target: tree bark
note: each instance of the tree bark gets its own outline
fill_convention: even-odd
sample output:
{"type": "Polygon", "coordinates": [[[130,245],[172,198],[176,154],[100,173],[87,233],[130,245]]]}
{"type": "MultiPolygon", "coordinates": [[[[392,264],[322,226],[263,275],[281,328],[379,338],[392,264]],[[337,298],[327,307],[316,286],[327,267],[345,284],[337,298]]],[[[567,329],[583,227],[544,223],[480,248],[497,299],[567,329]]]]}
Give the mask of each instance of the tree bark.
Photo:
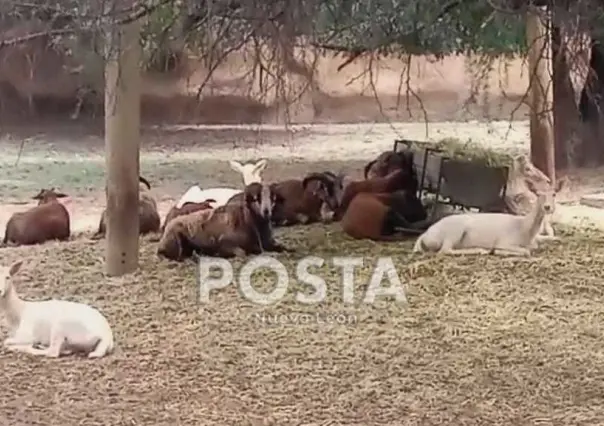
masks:
{"type": "Polygon", "coordinates": [[[531,161],[555,183],[555,159],[553,133],[553,85],[551,77],[551,52],[549,34],[545,20],[545,10],[534,7],[530,7],[527,12],[527,22],[526,27],[529,50],[528,56],[529,72],[529,89],[530,93],[529,100],[531,108],[530,121],[531,161]]]}
{"type": "Polygon", "coordinates": [[[139,200],[138,179],[139,175],[140,101],[140,22],[134,22],[124,26],[112,28],[108,43],[105,77],[105,132],[107,183],[106,273],[110,276],[120,276],[138,269],[139,242],[139,225],[138,204],[139,200]]]}
{"type": "Polygon", "coordinates": [[[591,49],[591,55],[589,67],[589,72],[583,89],[581,93],[579,108],[584,129],[583,130],[582,146],[581,153],[584,158],[583,165],[588,166],[595,166],[604,164],[604,144],[602,144],[601,139],[604,135],[604,122],[603,118],[604,98],[604,46],[597,41],[593,39],[591,49]]]}
{"type": "Polygon", "coordinates": [[[555,159],[556,171],[564,170],[575,165],[574,160],[571,155],[572,151],[568,145],[570,141],[577,137],[577,132],[580,127],[579,112],[570,76],[570,69],[567,57],[566,50],[567,46],[564,45],[562,30],[559,26],[553,26],[552,31],[553,75],[554,119],[554,133],[555,159]]]}

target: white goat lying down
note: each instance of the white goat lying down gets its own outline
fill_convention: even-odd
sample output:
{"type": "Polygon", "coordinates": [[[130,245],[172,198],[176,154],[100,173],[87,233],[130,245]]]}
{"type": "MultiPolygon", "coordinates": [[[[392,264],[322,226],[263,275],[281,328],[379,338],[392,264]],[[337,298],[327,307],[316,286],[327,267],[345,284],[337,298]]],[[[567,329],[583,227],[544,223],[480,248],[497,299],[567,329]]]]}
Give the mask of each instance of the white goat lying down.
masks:
{"type": "Polygon", "coordinates": [[[540,194],[533,208],[527,215],[523,216],[501,213],[468,213],[446,216],[428,228],[416,241],[413,252],[429,251],[454,254],[486,254],[491,253],[505,255],[513,255],[530,256],[530,250],[537,247],[537,236],[540,231],[545,215],[553,209],[554,199],[551,192],[540,194]]]}
{"type": "Polygon", "coordinates": [[[9,337],[4,340],[4,345],[7,349],[37,355],[42,355],[54,358],[78,352],[87,354],[89,358],[97,358],[105,356],[114,349],[114,340],[112,331],[105,317],[96,309],[85,304],[60,300],[28,301],[20,298],[13,285],[13,277],[21,268],[23,261],[14,262],[10,267],[0,266],[0,310],[5,313],[9,328],[9,337]]]}
{"type": "MultiPolygon", "coordinates": [[[[226,204],[229,199],[235,195],[242,192],[243,188],[239,189],[224,187],[218,187],[205,189],[201,189],[197,184],[188,189],[178,202],[175,208],[181,208],[186,202],[200,203],[213,198],[216,202],[214,205],[215,208],[226,204]]],[[[243,164],[233,160],[229,161],[230,167],[242,175],[244,187],[255,182],[262,183],[262,173],[267,165],[267,159],[262,159],[254,163],[243,164]]]]}

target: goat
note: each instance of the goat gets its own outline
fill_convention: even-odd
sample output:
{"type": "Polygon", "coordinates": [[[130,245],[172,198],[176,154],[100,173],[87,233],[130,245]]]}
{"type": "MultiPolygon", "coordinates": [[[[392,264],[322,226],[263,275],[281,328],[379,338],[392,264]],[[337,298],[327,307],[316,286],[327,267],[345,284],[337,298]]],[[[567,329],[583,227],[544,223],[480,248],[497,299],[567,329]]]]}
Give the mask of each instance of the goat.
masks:
{"type": "Polygon", "coordinates": [[[376,177],[383,177],[400,168],[404,167],[406,163],[404,157],[410,153],[412,154],[414,163],[418,176],[423,176],[424,181],[423,183],[424,187],[432,190],[436,190],[440,174],[440,165],[441,159],[439,156],[431,155],[422,150],[415,148],[406,148],[400,151],[386,151],[380,154],[373,160],[366,164],[364,168],[364,178],[369,179],[376,177]],[[426,162],[424,171],[424,160],[426,162]],[[424,157],[428,155],[427,159],[424,157]]]}
{"type": "Polygon", "coordinates": [[[283,202],[276,205],[275,211],[273,214],[273,222],[276,226],[300,224],[309,224],[322,221],[325,222],[329,220],[330,214],[335,207],[332,202],[326,189],[322,183],[316,180],[309,182],[297,179],[292,179],[279,182],[274,184],[274,191],[279,195],[283,202]]]}
{"type": "MultiPolygon", "coordinates": [[[[151,188],[150,184],[144,177],[139,177],[139,207],[138,211],[139,217],[139,234],[143,235],[146,234],[159,232],[161,223],[161,219],[159,215],[156,202],[149,192],[151,188]]],[[[92,239],[99,239],[105,236],[106,232],[107,210],[105,209],[102,213],[97,232],[93,235],[92,239]]]]}
{"type": "Polygon", "coordinates": [[[63,204],[58,201],[58,198],[63,198],[68,196],[63,193],[56,192],[54,188],[49,189],[51,190],[43,189],[32,198],[38,201],[38,205],[27,211],[13,214],[7,223],[3,243],[5,245],[9,243],[15,243],[19,245],[29,245],[40,244],[50,240],[67,241],[70,237],[70,218],[69,213],[63,204]]]}
{"type": "Polygon", "coordinates": [[[318,173],[312,173],[306,176],[302,182],[302,186],[305,190],[321,200],[320,215],[323,221],[335,218],[335,214],[342,199],[344,182],[349,182],[349,179],[343,174],[337,175],[328,171],[318,173]]]}
{"type": "Polygon", "coordinates": [[[394,235],[398,228],[414,229],[415,223],[419,223],[427,218],[427,213],[416,193],[402,190],[391,193],[361,193],[355,196],[349,205],[341,220],[341,224],[343,231],[355,239],[370,239],[376,241],[391,241],[403,239],[405,235],[394,235]]]}
{"type": "MultiPolygon", "coordinates": [[[[201,189],[197,184],[189,188],[176,204],[176,208],[181,208],[186,202],[201,203],[208,199],[215,199],[215,208],[224,205],[234,196],[242,192],[242,190],[233,188],[223,187],[218,187],[205,189],[201,189]]],[[[229,161],[230,167],[237,172],[241,173],[244,186],[257,182],[262,182],[262,173],[268,164],[266,159],[262,159],[255,163],[251,163],[243,164],[233,160],[229,161]]]]}
{"type": "Polygon", "coordinates": [[[30,301],[21,299],[13,285],[13,277],[21,268],[23,260],[13,263],[10,267],[0,266],[0,310],[6,314],[9,330],[9,336],[2,342],[7,349],[36,355],[42,355],[53,358],[78,352],[85,352],[89,358],[97,358],[105,356],[114,349],[114,340],[111,328],[107,320],[97,309],[85,304],[61,300],[30,301]]]}
{"type": "Polygon", "coordinates": [[[214,209],[203,209],[188,214],[179,216],[167,222],[158,244],[158,255],[171,260],[182,261],[190,257],[194,254],[194,247],[190,244],[187,236],[194,235],[205,232],[205,223],[214,213],[214,209]]]}
{"type": "Polygon", "coordinates": [[[400,152],[390,151],[386,151],[378,155],[379,156],[365,165],[364,170],[364,175],[365,179],[369,179],[377,177],[383,177],[403,167],[404,163],[400,152]]]}
{"type": "Polygon", "coordinates": [[[244,200],[240,203],[233,203],[208,211],[201,211],[177,218],[171,221],[166,228],[158,249],[158,255],[175,260],[179,260],[194,252],[200,253],[204,255],[228,258],[236,256],[244,256],[248,254],[260,254],[265,251],[283,252],[289,250],[274,240],[271,224],[271,216],[276,204],[283,202],[272,186],[258,183],[254,183],[245,187],[244,194],[244,200]]]}
{"type": "Polygon", "coordinates": [[[413,152],[402,152],[401,158],[405,161],[402,168],[396,170],[384,177],[379,177],[358,181],[353,181],[350,177],[341,175],[334,179],[324,174],[314,174],[308,177],[306,181],[317,179],[321,181],[328,188],[336,208],[334,216],[335,221],[341,219],[351,201],[357,194],[365,192],[378,193],[390,193],[399,190],[404,190],[416,193],[419,185],[413,161],[413,152]]]}
{"type": "Polygon", "coordinates": [[[551,192],[540,193],[534,207],[527,215],[521,216],[503,213],[468,213],[446,216],[428,228],[416,241],[413,252],[436,251],[440,253],[463,254],[484,254],[491,253],[530,256],[530,250],[537,247],[537,237],[545,215],[552,210],[554,201],[551,192]]]}
{"type": "Polygon", "coordinates": [[[180,209],[174,206],[170,209],[166,216],[164,223],[161,228],[161,233],[163,233],[167,224],[172,220],[177,217],[189,214],[198,211],[202,210],[213,209],[212,203],[215,203],[216,201],[212,199],[203,201],[202,203],[196,203],[188,202],[184,204],[180,209]]]}
{"type": "MultiPolygon", "coordinates": [[[[329,218],[329,213],[325,207],[325,201],[328,197],[325,187],[320,181],[316,180],[309,181],[296,179],[292,179],[274,183],[272,186],[274,192],[278,194],[279,198],[282,202],[278,203],[275,208],[271,217],[271,220],[274,226],[284,226],[300,224],[309,224],[321,221],[327,221],[329,218]]],[[[227,204],[242,203],[245,194],[241,193],[232,197],[227,204]]]]}

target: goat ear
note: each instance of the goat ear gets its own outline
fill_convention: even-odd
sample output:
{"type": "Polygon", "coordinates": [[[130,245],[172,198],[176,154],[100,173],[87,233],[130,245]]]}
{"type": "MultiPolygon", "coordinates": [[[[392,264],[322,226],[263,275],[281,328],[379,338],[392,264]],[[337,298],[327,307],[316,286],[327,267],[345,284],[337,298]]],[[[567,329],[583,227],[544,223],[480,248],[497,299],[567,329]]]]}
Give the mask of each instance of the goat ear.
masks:
{"type": "Polygon", "coordinates": [[[64,198],[68,197],[68,195],[63,193],[58,192],[54,195],[58,198],[64,198]]]}
{"type": "Polygon", "coordinates": [[[262,159],[255,163],[255,165],[254,168],[256,172],[261,172],[267,167],[267,163],[268,163],[266,159],[262,159]]]}
{"type": "Polygon", "coordinates": [[[241,172],[242,168],[242,164],[234,160],[230,160],[229,163],[230,167],[234,170],[238,172],[241,172]]]}
{"type": "Polygon", "coordinates": [[[10,266],[9,271],[9,275],[12,276],[19,272],[23,263],[23,260],[20,260],[15,262],[10,266]]]}

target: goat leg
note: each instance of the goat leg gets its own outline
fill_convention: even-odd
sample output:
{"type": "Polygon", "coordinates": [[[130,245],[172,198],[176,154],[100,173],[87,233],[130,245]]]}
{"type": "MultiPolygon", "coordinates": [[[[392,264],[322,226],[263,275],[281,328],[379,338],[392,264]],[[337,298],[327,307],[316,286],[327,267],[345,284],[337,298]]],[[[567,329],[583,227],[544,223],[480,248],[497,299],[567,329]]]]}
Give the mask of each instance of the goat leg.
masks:
{"type": "Polygon", "coordinates": [[[16,346],[20,346],[25,345],[31,346],[31,342],[26,339],[19,338],[17,335],[6,338],[3,342],[4,347],[9,348],[16,346]]]}
{"type": "Polygon", "coordinates": [[[238,238],[236,236],[228,235],[224,235],[217,239],[216,246],[216,255],[223,258],[244,257],[248,253],[257,254],[261,254],[260,248],[257,253],[251,251],[246,248],[245,250],[242,248],[238,238]]]}
{"type": "MultiPolygon", "coordinates": [[[[406,230],[411,230],[415,231],[419,228],[415,228],[413,223],[410,222],[404,217],[396,211],[391,208],[387,213],[384,219],[381,232],[383,236],[393,235],[394,234],[401,229],[406,230]]],[[[420,232],[411,232],[414,233],[422,233],[420,232]]]]}
{"type": "Polygon", "coordinates": [[[16,349],[15,350],[37,356],[45,356],[53,358],[58,358],[61,354],[61,348],[59,345],[58,349],[52,345],[46,348],[41,349],[30,346],[24,346],[15,346],[11,347],[16,349]]]}
{"type": "Polygon", "coordinates": [[[41,355],[45,354],[46,350],[47,349],[39,349],[34,347],[30,344],[13,344],[15,345],[6,346],[7,349],[11,351],[25,353],[33,355],[41,355]]]}
{"type": "Polygon", "coordinates": [[[293,252],[293,250],[287,248],[283,245],[277,242],[276,242],[272,233],[266,233],[262,234],[260,240],[262,247],[260,248],[266,251],[279,253],[286,252],[293,252]]]}
{"type": "Polygon", "coordinates": [[[443,251],[442,249],[440,252],[441,254],[456,255],[481,255],[490,254],[491,252],[492,251],[482,248],[468,248],[464,249],[452,249],[443,251]]]}
{"type": "Polygon", "coordinates": [[[530,251],[527,247],[513,246],[500,246],[493,249],[493,254],[503,256],[517,256],[530,257],[530,251]]]}

